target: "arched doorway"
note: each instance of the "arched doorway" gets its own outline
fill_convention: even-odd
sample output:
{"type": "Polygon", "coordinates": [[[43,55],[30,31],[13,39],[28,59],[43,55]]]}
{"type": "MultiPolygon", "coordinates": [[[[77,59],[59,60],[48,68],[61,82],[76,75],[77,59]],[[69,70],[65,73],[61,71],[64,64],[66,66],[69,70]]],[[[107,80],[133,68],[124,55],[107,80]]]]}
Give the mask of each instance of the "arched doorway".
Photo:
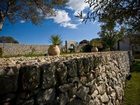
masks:
{"type": "Polygon", "coordinates": [[[70,53],[75,52],[75,45],[74,44],[70,44],[69,48],[70,52],[70,53]]]}

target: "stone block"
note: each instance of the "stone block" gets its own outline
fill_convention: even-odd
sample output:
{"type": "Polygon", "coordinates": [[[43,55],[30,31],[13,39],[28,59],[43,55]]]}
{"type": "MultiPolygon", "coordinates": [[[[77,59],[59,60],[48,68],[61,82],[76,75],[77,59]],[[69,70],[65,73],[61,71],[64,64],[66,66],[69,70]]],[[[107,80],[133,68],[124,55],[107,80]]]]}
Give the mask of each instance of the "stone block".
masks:
{"type": "Polygon", "coordinates": [[[47,89],[51,88],[55,86],[57,82],[56,80],[56,76],[55,71],[56,73],[56,68],[55,63],[50,63],[52,64],[46,64],[42,65],[42,72],[43,70],[42,79],[42,87],[43,89],[47,89]]]}
{"type": "Polygon", "coordinates": [[[40,93],[38,95],[36,101],[37,99],[37,105],[54,105],[56,97],[56,93],[54,92],[56,92],[54,88],[49,88],[51,89],[48,89],[40,91],[40,93]]]}
{"type": "Polygon", "coordinates": [[[65,63],[57,63],[56,66],[56,77],[58,84],[63,84],[67,83],[67,79],[68,75],[67,66],[63,64],[65,63]]]}
{"type": "Polygon", "coordinates": [[[78,70],[77,66],[76,61],[74,58],[73,60],[69,60],[69,61],[63,63],[66,65],[69,78],[70,77],[77,77],[78,73],[78,71],[76,70],[78,70]]]}
{"type": "Polygon", "coordinates": [[[39,87],[40,81],[40,70],[38,66],[34,65],[26,66],[28,65],[25,66],[20,68],[19,74],[19,78],[18,82],[19,90],[22,91],[27,90],[32,91],[37,88],[39,87]]]}

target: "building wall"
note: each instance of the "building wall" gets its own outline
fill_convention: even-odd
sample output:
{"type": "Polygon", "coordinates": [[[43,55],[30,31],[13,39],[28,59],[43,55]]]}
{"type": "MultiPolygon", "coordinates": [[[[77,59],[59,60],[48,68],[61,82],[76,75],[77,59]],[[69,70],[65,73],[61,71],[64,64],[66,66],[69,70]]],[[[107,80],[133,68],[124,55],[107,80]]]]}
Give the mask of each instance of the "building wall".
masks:
{"type": "MultiPolygon", "coordinates": [[[[133,50],[135,52],[136,51],[140,52],[140,45],[138,44],[134,44],[135,42],[134,43],[130,43],[130,38],[129,37],[125,37],[121,42],[120,40],[120,50],[122,51],[126,51],[133,50]]],[[[137,39],[140,39],[140,36],[139,38],[140,35],[136,35],[132,35],[132,38],[134,37],[133,41],[135,38],[136,42],[140,40],[137,39]]],[[[116,47],[117,49],[117,44],[116,47]]],[[[133,39],[131,39],[131,40],[132,40],[133,39]]]]}
{"type": "Polygon", "coordinates": [[[121,41],[120,42],[120,50],[125,51],[133,50],[131,48],[131,46],[129,40],[129,38],[125,38],[121,41]]]}
{"type": "Polygon", "coordinates": [[[0,43],[0,47],[2,48],[3,54],[1,55],[6,56],[14,56],[21,55],[36,54],[43,54],[47,53],[48,45],[30,45],[20,44],[6,43],[2,44],[4,43],[0,43]]]}

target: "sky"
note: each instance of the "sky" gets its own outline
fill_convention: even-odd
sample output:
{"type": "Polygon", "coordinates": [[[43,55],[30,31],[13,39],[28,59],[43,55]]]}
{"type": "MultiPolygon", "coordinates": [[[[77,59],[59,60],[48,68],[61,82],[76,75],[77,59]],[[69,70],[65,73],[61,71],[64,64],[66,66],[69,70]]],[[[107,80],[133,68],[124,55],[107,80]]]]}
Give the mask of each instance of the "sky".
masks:
{"type": "Polygon", "coordinates": [[[69,41],[73,40],[79,42],[82,40],[87,39],[85,40],[90,40],[98,37],[98,34],[96,34],[100,31],[100,27],[98,22],[97,21],[93,22],[82,23],[80,19],[74,16],[81,11],[86,11],[88,7],[88,4],[85,3],[84,0],[69,0],[69,1],[64,8],[59,8],[55,9],[56,12],[56,16],[46,17],[43,22],[39,25],[33,25],[32,23],[21,20],[20,21],[15,23],[16,24],[12,24],[7,21],[4,24],[2,31],[0,31],[0,36],[11,36],[21,43],[22,44],[50,44],[50,42],[49,40],[51,35],[57,34],[60,35],[64,43],[67,39],[69,41]]]}

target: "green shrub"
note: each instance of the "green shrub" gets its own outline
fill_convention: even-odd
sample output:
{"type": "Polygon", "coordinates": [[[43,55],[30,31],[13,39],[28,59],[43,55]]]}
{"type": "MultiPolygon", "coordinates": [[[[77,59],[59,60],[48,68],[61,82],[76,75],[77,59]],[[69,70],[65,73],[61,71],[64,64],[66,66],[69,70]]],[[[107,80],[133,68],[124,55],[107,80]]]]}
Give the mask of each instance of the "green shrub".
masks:
{"type": "Polygon", "coordinates": [[[82,52],[91,52],[93,47],[92,45],[88,44],[82,47],[82,52]]]}
{"type": "Polygon", "coordinates": [[[52,44],[53,45],[61,45],[62,43],[61,36],[57,35],[51,35],[50,41],[52,44]]]}

